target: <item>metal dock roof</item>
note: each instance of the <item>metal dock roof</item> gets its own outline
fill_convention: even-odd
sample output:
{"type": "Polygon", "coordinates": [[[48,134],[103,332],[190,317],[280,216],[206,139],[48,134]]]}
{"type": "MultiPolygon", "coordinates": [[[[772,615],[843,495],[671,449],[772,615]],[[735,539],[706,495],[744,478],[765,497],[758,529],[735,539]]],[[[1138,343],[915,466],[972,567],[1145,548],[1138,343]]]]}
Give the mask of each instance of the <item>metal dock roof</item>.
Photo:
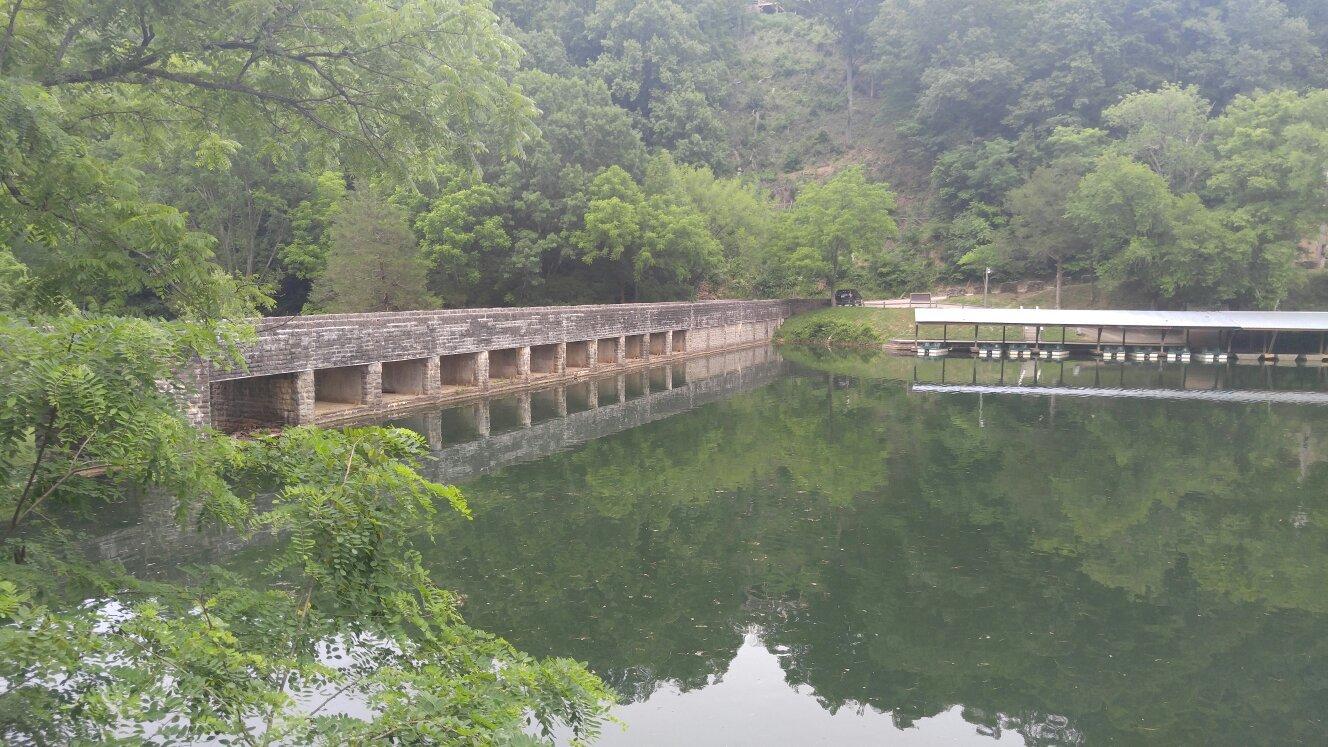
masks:
{"type": "Polygon", "coordinates": [[[1275,403],[1321,405],[1328,405],[1328,392],[1308,391],[1152,389],[1022,385],[970,385],[922,384],[911,385],[911,391],[935,393],[962,393],[1005,394],[1037,396],[1100,397],[1130,399],[1188,400],[1250,403],[1275,403]]]}
{"type": "Polygon", "coordinates": [[[1328,332],[1328,312],[1210,311],[1087,310],[964,308],[915,308],[915,321],[920,324],[971,324],[1054,327],[1088,327],[1173,328],[1308,332],[1328,332]]]}

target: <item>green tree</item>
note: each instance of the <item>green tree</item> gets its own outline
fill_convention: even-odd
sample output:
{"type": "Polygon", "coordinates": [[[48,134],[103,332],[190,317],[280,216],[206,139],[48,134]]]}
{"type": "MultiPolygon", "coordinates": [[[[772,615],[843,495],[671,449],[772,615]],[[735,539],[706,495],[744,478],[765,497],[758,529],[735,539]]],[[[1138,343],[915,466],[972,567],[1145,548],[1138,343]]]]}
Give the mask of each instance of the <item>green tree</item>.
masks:
{"type": "Polygon", "coordinates": [[[257,297],[220,272],[213,261],[214,239],[194,230],[179,211],[151,199],[136,166],[152,151],[193,152],[203,171],[308,150],[368,170],[390,165],[400,170],[437,158],[472,159],[487,149],[512,152],[531,134],[531,105],[501,76],[501,68],[515,59],[516,47],[498,31],[487,5],[473,0],[413,0],[401,4],[366,0],[301,0],[288,8],[238,3],[94,2],[77,5],[15,2],[9,6],[0,47],[0,113],[7,136],[2,144],[6,187],[0,198],[4,242],[30,270],[34,300],[48,305],[67,300],[88,309],[182,315],[252,314],[257,297]],[[240,144],[259,150],[238,158],[240,144]]]}
{"type": "Polygon", "coordinates": [[[508,228],[510,196],[499,186],[458,178],[429,203],[427,211],[415,219],[416,227],[422,237],[422,249],[430,266],[430,287],[448,305],[462,307],[467,306],[510,305],[532,297],[533,289],[541,282],[538,247],[516,242],[508,228]]]}
{"type": "Polygon", "coordinates": [[[691,295],[722,258],[723,249],[710,233],[704,218],[689,206],[664,194],[649,195],[623,170],[615,166],[603,171],[592,182],[582,229],[573,234],[572,240],[584,262],[605,267],[615,280],[619,302],[638,299],[646,282],[660,289],[675,286],[691,295]]]}
{"type": "Polygon", "coordinates": [[[657,195],[696,212],[704,218],[708,232],[722,249],[722,266],[715,268],[715,275],[724,288],[745,295],[753,293],[756,280],[753,270],[760,261],[761,254],[773,238],[776,224],[772,201],[768,193],[753,182],[732,178],[717,178],[708,167],[677,164],[666,151],[653,159],[647,167],[643,185],[647,194],[657,195]]]}
{"type": "Polygon", "coordinates": [[[1105,123],[1125,133],[1119,145],[1127,155],[1149,166],[1167,180],[1172,190],[1181,193],[1195,191],[1204,181],[1212,162],[1212,154],[1208,147],[1209,135],[1208,116],[1213,106],[1200,95],[1197,87],[1168,86],[1157,91],[1133,93],[1103,112],[1105,123]]]}
{"type": "MultiPolygon", "coordinates": [[[[80,314],[24,318],[0,312],[0,374],[6,382],[6,397],[0,405],[0,512],[6,518],[0,538],[9,538],[30,516],[42,516],[48,502],[80,497],[95,502],[111,502],[129,485],[152,484],[186,504],[207,506],[210,512],[227,513],[228,491],[216,477],[217,463],[224,463],[226,444],[189,426],[178,412],[178,403],[160,382],[180,381],[184,387],[197,358],[234,364],[234,344],[247,338],[242,328],[190,322],[163,322],[80,314]]],[[[11,547],[15,562],[28,553],[21,540],[11,547]]]]}
{"type": "MultiPolygon", "coordinates": [[[[605,81],[616,103],[639,116],[648,145],[679,149],[690,157],[718,158],[723,154],[719,144],[727,137],[722,121],[715,112],[726,89],[718,37],[741,10],[730,3],[708,2],[681,4],[668,0],[605,0],[594,4],[594,10],[585,19],[586,32],[598,42],[599,50],[590,67],[591,73],[605,81]]],[[[719,166],[719,160],[708,165],[719,166]]]]}
{"type": "Polygon", "coordinates": [[[858,70],[862,60],[870,48],[870,38],[868,31],[880,4],[880,0],[790,0],[786,5],[791,11],[820,20],[830,29],[834,36],[842,59],[844,71],[844,88],[846,100],[846,139],[852,143],[853,132],[854,97],[858,70]]]}
{"type": "Polygon", "coordinates": [[[279,256],[288,274],[287,280],[300,283],[299,289],[285,298],[286,306],[294,305],[289,311],[296,313],[303,307],[314,279],[325,270],[331,242],[331,226],[346,197],[347,187],[345,177],[340,173],[325,171],[313,178],[313,186],[309,194],[292,208],[288,216],[291,227],[291,240],[279,249],[279,256]]]}
{"type": "Polygon", "coordinates": [[[73,10],[58,4],[14,4],[9,15],[12,31],[0,53],[5,72],[59,93],[66,108],[85,117],[126,116],[157,125],[152,116],[172,116],[174,133],[204,143],[222,124],[223,130],[259,127],[306,134],[315,140],[348,147],[340,154],[347,158],[375,157],[386,160],[450,152],[466,157],[482,143],[509,149],[529,134],[530,105],[500,76],[500,65],[514,60],[518,49],[498,32],[487,4],[470,0],[409,0],[400,4],[367,0],[300,0],[288,7],[188,2],[163,5],[143,0],[128,3],[94,0],[73,10]]]}
{"type": "Polygon", "coordinates": [[[338,211],[330,230],[330,247],[325,266],[315,280],[311,295],[311,304],[319,310],[333,312],[401,311],[429,307],[433,302],[426,288],[427,267],[404,211],[384,198],[372,188],[363,188],[350,193],[338,211]]]}
{"type": "Polygon", "coordinates": [[[49,543],[22,565],[10,565],[0,592],[0,640],[8,654],[0,665],[0,703],[4,703],[0,732],[8,742],[100,741],[115,738],[157,742],[232,741],[247,744],[408,741],[491,743],[521,739],[530,717],[548,738],[555,727],[569,728],[576,738],[594,738],[611,695],[584,667],[565,659],[535,660],[460,621],[454,596],[433,584],[411,540],[445,507],[469,515],[457,489],[429,482],[416,472],[427,450],[421,437],[408,431],[374,428],[338,432],[301,428],[233,446],[229,468],[212,475],[273,489],[271,508],[258,509],[251,493],[229,493],[237,505],[226,521],[236,532],[271,532],[284,539],[266,567],[257,571],[202,569],[185,583],[141,581],[113,569],[62,560],[49,543]],[[354,715],[327,711],[338,697],[360,705],[354,715]]]}
{"type": "Polygon", "coordinates": [[[540,136],[531,142],[520,159],[510,159],[485,168],[486,180],[507,197],[498,206],[513,245],[512,251],[520,269],[514,282],[502,285],[502,298],[493,302],[507,303],[603,301],[613,295],[612,281],[595,274],[571,252],[571,234],[580,228],[585,211],[590,180],[600,171],[616,164],[635,176],[641,175],[646,158],[641,136],[634,127],[631,113],[615,105],[604,82],[592,78],[556,76],[537,71],[523,71],[516,78],[542,111],[540,136]]]}
{"type": "Polygon", "coordinates": [[[1011,215],[1006,242],[1005,253],[1015,259],[1031,262],[1036,269],[1049,264],[1055,275],[1055,307],[1060,309],[1064,277],[1067,270],[1088,269],[1093,244],[1067,212],[1067,201],[1082,177],[1078,162],[1070,160],[1061,160],[1035,171],[1024,185],[1010,192],[1007,201],[1007,208],[1011,215]]]}
{"type": "Polygon", "coordinates": [[[1091,236],[1098,274],[1109,285],[1165,306],[1236,304],[1257,293],[1280,293],[1275,289],[1254,289],[1255,278],[1251,272],[1255,262],[1256,235],[1225,214],[1206,208],[1195,194],[1172,195],[1163,177],[1142,164],[1121,156],[1107,156],[1078,183],[1067,204],[1067,215],[1091,236]]]}
{"type": "Polygon", "coordinates": [[[822,184],[813,183],[805,186],[785,215],[780,227],[782,246],[790,272],[806,281],[822,283],[832,294],[836,287],[886,250],[886,242],[897,235],[898,231],[891,214],[895,206],[894,197],[886,185],[869,183],[861,167],[851,167],[840,172],[822,184]]]}
{"type": "Polygon", "coordinates": [[[1286,270],[1301,241],[1313,242],[1313,259],[1321,268],[1328,253],[1328,91],[1319,90],[1304,95],[1283,91],[1236,99],[1213,123],[1216,160],[1206,191],[1249,224],[1259,236],[1258,281],[1266,284],[1271,294],[1261,296],[1265,305],[1279,297],[1275,289],[1285,286],[1286,270]]]}
{"type": "Polygon", "coordinates": [[[957,215],[975,206],[999,206],[1004,195],[1020,183],[1021,176],[1017,168],[1014,144],[1003,139],[994,139],[970,146],[953,149],[939,158],[931,174],[932,185],[942,206],[950,216],[957,215]]]}
{"type": "Polygon", "coordinates": [[[243,284],[225,275],[213,260],[214,237],[190,229],[182,212],[144,197],[136,172],[97,156],[92,142],[65,129],[66,113],[56,96],[36,85],[5,78],[0,81],[0,126],[6,134],[0,141],[0,153],[5,189],[0,191],[0,243],[26,270],[25,292],[13,300],[21,306],[48,311],[69,306],[106,313],[144,313],[185,317],[243,316],[251,314],[261,300],[243,284]]]}

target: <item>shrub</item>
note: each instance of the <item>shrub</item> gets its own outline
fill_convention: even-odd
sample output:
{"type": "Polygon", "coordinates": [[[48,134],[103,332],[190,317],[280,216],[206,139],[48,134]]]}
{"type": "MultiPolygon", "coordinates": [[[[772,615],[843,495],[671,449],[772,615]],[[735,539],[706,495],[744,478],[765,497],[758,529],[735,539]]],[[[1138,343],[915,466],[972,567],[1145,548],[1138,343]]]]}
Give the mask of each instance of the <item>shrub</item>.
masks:
{"type": "Polygon", "coordinates": [[[871,326],[862,322],[820,318],[808,320],[803,324],[786,323],[775,336],[777,342],[822,344],[828,346],[852,346],[856,347],[879,346],[884,343],[883,337],[871,326]]]}

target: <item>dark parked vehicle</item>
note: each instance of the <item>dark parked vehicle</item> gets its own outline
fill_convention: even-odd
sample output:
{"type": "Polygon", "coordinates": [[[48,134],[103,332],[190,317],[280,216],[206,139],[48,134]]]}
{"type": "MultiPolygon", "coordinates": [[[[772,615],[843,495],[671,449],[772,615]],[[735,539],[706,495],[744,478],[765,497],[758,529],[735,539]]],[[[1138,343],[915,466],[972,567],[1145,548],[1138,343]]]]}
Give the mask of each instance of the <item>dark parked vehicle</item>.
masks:
{"type": "Polygon", "coordinates": [[[863,300],[859,292],[854,289],[838,289],[834,295],[834,301],[836,306],[863,306],[863,300]]]}

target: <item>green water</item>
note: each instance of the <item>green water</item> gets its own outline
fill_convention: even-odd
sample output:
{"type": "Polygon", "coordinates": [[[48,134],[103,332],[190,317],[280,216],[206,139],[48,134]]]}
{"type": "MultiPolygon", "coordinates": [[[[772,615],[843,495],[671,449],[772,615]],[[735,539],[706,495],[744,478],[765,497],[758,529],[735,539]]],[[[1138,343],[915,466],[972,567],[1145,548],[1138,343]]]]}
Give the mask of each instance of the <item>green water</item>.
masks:
{"type": "MultiPolygon", "coordinates": [[[[1318,368],[1133,364],[936,361],[755,350],[638,374],[492,402],[482,437],[471,405],[399,420],[430,435],[440,460],[435,477],[461,482],[476,518],[445,518],[425,559],[438,580],[464,594],[466,619],[535,655],[566,655],[588,662],[623,698],[604,744],[1147,744],[1168,745],[1325,743],[1328,717],[1328,380],[1318,368]]],[[[98,542],[102,555],[165,571],[197,553],[197,535],[177,532],[169,506],[141,506],[98,542]]],[[[202,555],[224,563],[261,563],[270,545],[230,546],[218,539],[202,555]]]]}
{"type": "MultiPolygon", "coordinates": [[[[464,483],[476,519],[444,528],[429,559],[436,576],[465,593],[467,619],[535,654],[569,655],[587,662],[623,695],[626,733],[611,729],[605,742],[635,744],[972,743],[1277,744],[1324,741],[1328,707],[1328,408],[1313,405],[913,391],[913,380],[936,380],[940,362],[856,358],[813,361],[749,391],[464,483]]],[[[1085,387],[1109,374],[1134,387],[1179,385],[1180,367],[1043,367],[1085,387]]],[[[1223,369],[1222,385],[1311,391],[1322,378],[1313,370],[1223,369]]],[[[949,361],[946,378],[995,380],[998,364],[949,361]]],[[[1215,370],[1193,367],[1185,386],[1199,390],[1215,370]]]]}

